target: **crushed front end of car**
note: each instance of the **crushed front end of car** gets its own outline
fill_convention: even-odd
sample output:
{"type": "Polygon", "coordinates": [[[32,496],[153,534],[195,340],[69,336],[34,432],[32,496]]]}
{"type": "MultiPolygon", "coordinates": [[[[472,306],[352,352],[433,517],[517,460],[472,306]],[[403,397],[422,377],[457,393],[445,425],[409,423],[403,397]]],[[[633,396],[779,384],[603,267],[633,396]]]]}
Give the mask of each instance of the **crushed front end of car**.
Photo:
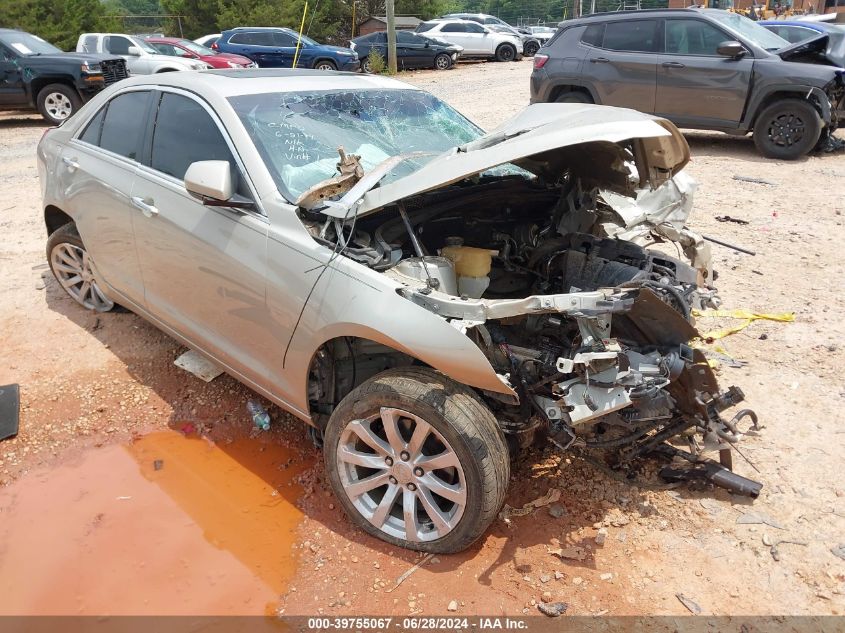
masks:
{"type": "Polygon", "coordinates": [[[730,414],[745,397],[738,387],[721,388],[698,343],[692,310],[719,306],[707,242],[687,226],[695,184],[682,170],[690,158],[686,142],[670,122],[630,111],[601,106],[533,105],[499,129],[432,160],[409,176],[377,187],[378,169],[347,186],[347,195],[338,195],[336,179],[327,183],[335,200],[320,202],[319,185],[308,193],[311,231],[344,255],[390,278],[400,296],[472,339],[502,382],[502,389],[479,388],[472,371],[452,371],[451,377],[474,387],[496,417],[514,451],[545,439],[563,451],[578,451],[623,477],[634,474],[643,458],[656,456],[689,462],[688,468],[664,471],[671,480],[702,477],[737,493],[757,496],[762,485],[731,473],[731,453],[749,423],[756,428],[756,416],[747,408],[730,414]]]}

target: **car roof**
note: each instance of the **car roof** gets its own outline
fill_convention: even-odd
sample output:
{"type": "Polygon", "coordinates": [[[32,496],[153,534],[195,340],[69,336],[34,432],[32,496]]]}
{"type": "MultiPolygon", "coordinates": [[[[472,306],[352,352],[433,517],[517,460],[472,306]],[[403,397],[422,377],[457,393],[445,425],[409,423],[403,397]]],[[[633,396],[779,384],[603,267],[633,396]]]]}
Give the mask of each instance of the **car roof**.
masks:
{"type": "Polygon", "coordinates": [[[479,23],[472,20],[470,20],[459,18],[451,18],[445,17],[443,18],[434,18],[426,21],[426,23],[460,23],[477,24],[479,23]]]}
{"type": "Polygon", "coordinates": [[[818,31],[819,32],[825,32],[825,27],[830,26],[823,23],[804,21],[776,20],[765,20],[758,23],[763,26],[775,25],[780,26],[791,26],[802,27],[818,31]]]}
{"type": "Polygon", "coordinates": [[[419,88],[390,78],[373,75],[363,75],[359,73],[297,69],[218,69],[202,71],[133,76],[120,82],[120,87],[143,86],[167,86],[180,88],[201,94],[216,94],[225,98],[251,94],[310,91],[353,90],[418,90],[419,88]]]}
{"type": "Polygon", "coordinates": [[[558,23],[558,27],[570,26],[576,24],[581,24],[596,21],[607,21],[617,19],[621,17],[640,16],[663,15],[695,14],[699,15],[718,12],[723,14],[725,10],[717,9],[683,8],[672,9],[647,9],[614,11],[592,14],[558,23]]]}
{"type": "Polygon", "coordinates": [[[172,43],[174,44],[185,41],[191,41],[186,38],[172,37],[165,37],[153,36],[145,38],[146,41],[156,42],[163,43],[172,43]]]}

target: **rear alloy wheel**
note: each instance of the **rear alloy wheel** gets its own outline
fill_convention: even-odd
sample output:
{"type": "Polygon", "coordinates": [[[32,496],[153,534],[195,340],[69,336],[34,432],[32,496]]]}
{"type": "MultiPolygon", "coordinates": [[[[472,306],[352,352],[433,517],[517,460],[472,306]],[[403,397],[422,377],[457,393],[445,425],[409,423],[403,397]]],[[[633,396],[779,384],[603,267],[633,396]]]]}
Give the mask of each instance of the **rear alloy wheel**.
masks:
{"type": "Polygon", "coordinates": [[[503,435],[493,414],[470,389],[428,368],[402,368],[388,371],[371,378],[347,395],[333,413],[326,428],[324,446],[326,470],[335,494],[352,520],[367,532],[389,543],[416,550],[440,553],[451,553],[463,550],[484,533],[502,506],[509,477],[509,457],[503,435]]]}
{"type": "Polygon", "coordinates": [[[524,56],[528,57],[532,57],[536,54],[539,49],[539,44],[534,42],[529,42],[525,44],[523,52],[524,56]]]}
{"type": "Polygon", "coordinates": [[[74,89],[62,84],[50,84],[39,92],[37,98],[37,107],[42,116],[50,123],[57,125],[65,121],[77,111],[81,105],[81,99],[74,89]]]}
{"type": "Polygon", "coordinates": [[[508,62],[514,60],[516,56],[516,50],[513,45],[507,44],[501,44],[496,50],[495,56],[497,61],[504,62],[508,62]]]}
{"type": "Polygon", "coordinates": [[[61,227],[50,236],[47,243],[47,255],[50,267],[57,280],[68,295],[85,308],[101,312],[111,311],[115,306],[114,302],[107,298],[100,288],[94,276],[91,259],[76,229],[75,225],[71,223],[61,227]]]}
{"type": "Polygon", "coordinates": [[[318,70],[331,71],[337,70],[336,65],[332,61],[328,60],[321,60],[313,67],[318,70]]]}
{"type": "Polygon", "coordinates": [[[434,68],[438,70],[448,70],[452,65],[452,59],[448,54],[442,53],[437,55],[434,59],[434,68]]]}
{"type": "Polygon", "coordinates": [[[753,137],[755,145],[760,153],[766,157],[787,160],[793,160],[805,155],[814,148],[820,137],[822,129],[822,121],[814,107],[805,101],[794,99],[783,99],[767,107],[760,113],[754,126],[753,137]]]}
{"type": "Polygon", "coordinates": [[[372,68],[370,62],[369,57],[365,57],[361,62],[361,68],[363,72],[368,74],[372,73],[372,68]]]}

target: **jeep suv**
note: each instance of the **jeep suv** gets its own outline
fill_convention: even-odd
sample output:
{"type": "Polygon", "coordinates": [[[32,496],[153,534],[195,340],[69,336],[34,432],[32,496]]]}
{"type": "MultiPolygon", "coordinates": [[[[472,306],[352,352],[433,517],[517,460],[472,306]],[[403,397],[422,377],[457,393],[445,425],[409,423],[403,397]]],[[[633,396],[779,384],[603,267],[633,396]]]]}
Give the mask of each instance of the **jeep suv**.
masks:
{"type": "Polygon", "coordinates": [[[359,71],[361,65],[356,52],[348,48],[321,44],[310,38],[288,28],[262,27],[239,27],[234,29],[224,31],[215,44],[214,50],[224,53],[236,54],[249,58],[262,68],[294,68],[294,61],[297,68],[311,68],[322,70],[359,71]]]}
{"type": "Polygon", "coordinates": [[[531,83],[531,101],[592,103],[626,107],[667,118],[682,128],[709,129],[743,135],[751,132],[758,151],[769,158],[796,159],[826,140],[844,114],[845,86],[842,69],[836,68],[823,56],[824,42],[793,45],[744,16],[720,10],[698,9],[674,9],[600,14],[566,22],[535,59],[531,83]]]}

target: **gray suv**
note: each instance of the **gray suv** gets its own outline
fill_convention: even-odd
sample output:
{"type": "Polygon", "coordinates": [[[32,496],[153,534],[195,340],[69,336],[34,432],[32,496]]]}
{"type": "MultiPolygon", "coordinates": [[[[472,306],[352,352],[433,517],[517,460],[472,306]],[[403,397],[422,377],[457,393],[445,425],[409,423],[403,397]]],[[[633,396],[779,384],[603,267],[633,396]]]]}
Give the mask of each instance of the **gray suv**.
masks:
{"type": "Polygon", "coordinates": [[[791,44],[745,17],[717,9],[674,9],[601,14],[562,23],[558,32],[536,57],[531,82],[531,102],[593,103],[625,107],[663,116],[683,128],[710,129],[742,135],[752,132],[756,148],[767,157],[792,160],[809,152],[835,130],[844,113],[845,87],[842,69],[834,67],[824,57],[822,42],[791,44]]]}

